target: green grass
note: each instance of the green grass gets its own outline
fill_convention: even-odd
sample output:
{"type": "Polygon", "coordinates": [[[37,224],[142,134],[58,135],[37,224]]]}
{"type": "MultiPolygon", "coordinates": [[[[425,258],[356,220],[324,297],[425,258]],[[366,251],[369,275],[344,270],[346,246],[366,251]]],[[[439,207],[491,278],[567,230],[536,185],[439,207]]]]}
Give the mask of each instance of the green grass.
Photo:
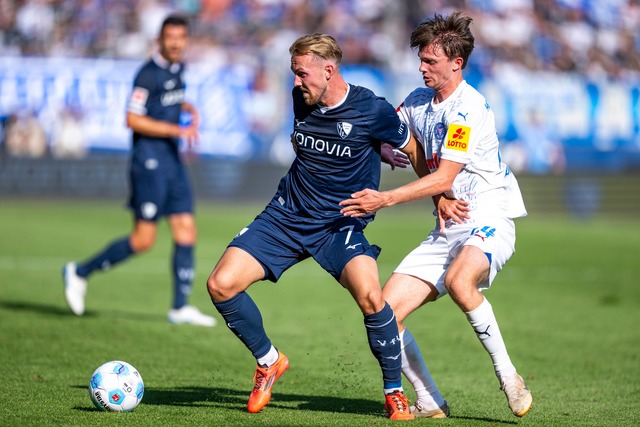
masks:
{"type": "MultiPolygon", "coordinates": [[[[381,378],[377,363],[369,351],[361,316],[351,296],[310,260],[292,268],[277,285],[266,282],[255,284],[249,291],[260,308],[270,337],[291,359],[291,368],[277,384],[271,402],[260,415],[245,412],[255,362],[250,354],[226,327],[206,328],[172,325],[165,321],[171,298],[169,267],[170,240],[164,222],[155,249],[103,274],[95,274],[90,283],[86,316],[77,317],[69,313],[62,296],[61,267],[68,260],[86,257],[129,230],[130,215],[115,202],[96,202],[1,200],[0,209],[0,426],[56,425],[145,426],[259,425],[272,426],[320,425],[369,426],[394,424],[383,417],[381,378]],[[87,394],[88,377],[99,364],[112,359],[127,360],[141,372],[146,386],[144,400],[132,414],[103,413],[94,408],[87,394]]],[[[512,359],[534,393],[534,408],[521,421],[511,415],[493,373],[490,362],[459,310],[446,298],[415,313],[406,321],[423,349],[433,375],[452,409],[451,419],[414,421],[423,425],[478,426],[519,424],[525,426],[635,426],[640,425],[640,222],[595,220],[587,222],[532,217],[518,220],[518,251],[486,294],[494,307],[512,359]]],[[[220,206],[202,202],[198,207],[199,241],[197,249],[197,276],[191,303],[221,320],[209,300],[203,283],[230,239],[256,215],[262,205],[220,206]]],[[[384,248],[378,264],[383,282],[401,258],[423,238],[432,222],[429,212],[416,206],[388,209],[368,229],[369,239],[384,248]]]]}

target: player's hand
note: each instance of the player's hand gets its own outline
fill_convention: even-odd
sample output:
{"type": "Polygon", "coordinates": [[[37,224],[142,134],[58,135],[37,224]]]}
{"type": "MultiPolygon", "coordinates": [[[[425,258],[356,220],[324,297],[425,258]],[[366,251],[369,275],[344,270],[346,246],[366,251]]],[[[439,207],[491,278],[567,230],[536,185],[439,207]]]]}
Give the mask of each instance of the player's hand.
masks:
{"type": "Polygon", "coordinates": [[[465,201],[456,199],[452,199],[442,196],[441,196],[437,203],[436,209],[438,214],[438,218],[441,231],[445,229],[445,224],[447,220],[452,220],[457,223],[460,224],[464,223],[464,220],[470,218],[468,214],[469,210],[469,203],[465,201]]]}
{"type": "Polygon", "coordinates": [[[196,108],[192,107],[191,112],[191,125],[195,126],[197,130],[199,128],[200,122],[200,116],[198,111],[196,108]]]}
{"type": "Polygon", "coordinates": [[[198,143],[199,137],[199,133],[197,124],[193,123],[186,127],[181,127],[179,132],[180,138],[182,138],[187,144],[188,149],[190,150],[198,143]]]}
{"type": "Polygon", "coordinates": [[[366,189],[352,194],[352,199],[343,200],[338,204],[343,207],[340,212],[345,216],[352,217],[359,217],[373,213],[388,205],[388,201],[389,199],[386,193],[370,189],[366,189]]]}
{"type": "Polygon", "coordinates": [[[391,145],[384,143],[381,146],[381,161],[390,165],[393,171],[396,167],[402,168],[406,168],[410,163],[408,157],[403,153],[394,149],[391,145]]]}

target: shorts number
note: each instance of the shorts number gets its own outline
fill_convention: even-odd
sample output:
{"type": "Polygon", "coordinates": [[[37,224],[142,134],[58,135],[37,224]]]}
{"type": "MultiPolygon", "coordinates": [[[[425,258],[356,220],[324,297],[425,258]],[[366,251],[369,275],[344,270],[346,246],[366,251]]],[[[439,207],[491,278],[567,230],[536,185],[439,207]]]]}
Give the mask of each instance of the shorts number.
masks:
{"type": "Polygon", "coordinates": [[[349,230],[346,237],[345,241],[345,245],[348,245],[354,226],[352,225],[348,225],[350,226],[345,226],[341,228],[340,227],[340,231],[349,230]]]}
{"type": "Polygon", "coordinates": [[[495,234],[496,229],[489,226],[485,226],[480,228],[476,227],[472,229],[470,235],[474,236],[475,235],[482,238],[483,240],[486,238],[494,236],[495,234]]]}

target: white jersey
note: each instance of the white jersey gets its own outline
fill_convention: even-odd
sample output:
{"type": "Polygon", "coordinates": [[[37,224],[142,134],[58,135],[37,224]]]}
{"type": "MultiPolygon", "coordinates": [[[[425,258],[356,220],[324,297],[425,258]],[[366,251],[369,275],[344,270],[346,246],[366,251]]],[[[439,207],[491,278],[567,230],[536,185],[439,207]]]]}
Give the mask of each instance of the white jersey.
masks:
{"type": "Polygon", "coordinates": [[[499,145],[493,112],[484,97],[463,80],[453,93],[443,102],[433,104],[434,91],[429,88],[419,88],[410,93],[397,110],[400,117],[409,127],[410,131],[423,146],[430,172],[438,170],[440,159],[456,162],[464,165],[454,181],[451,190],[446,195],[469,202],[470,214],[471,219],[490,216],[513,218],[521,217],[527,214],[519,187],[515,178],[508,167],[500,160],[499,145]]]}

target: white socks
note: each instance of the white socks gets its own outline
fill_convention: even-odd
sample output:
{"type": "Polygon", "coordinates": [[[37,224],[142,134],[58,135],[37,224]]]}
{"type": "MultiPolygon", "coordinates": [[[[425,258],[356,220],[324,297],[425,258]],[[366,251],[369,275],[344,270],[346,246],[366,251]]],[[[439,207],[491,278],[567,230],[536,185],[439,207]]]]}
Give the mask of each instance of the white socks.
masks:
{"type": "Polygon", "coordinates": [[[421,352],[411,333],[406,329],[400,332],[402,361],[402,372],[412,385],[416,393],[417,399],[424,408],[428,410],[434,410],[444,405],[444,400],[431,376],[422,356],[421,352]]]}
{"type": "Polygon", "coordinates": [[[278,350],[272,345],[268,353],[264,356],[258,359],[257,360],[258,365],[262,367],[269,367],[275,363],[277,361],[278,357],[278,350]]]}
{"type": "MultiPolygon", "coordinates": [[[[400,331],[402,359],[402,372],[412,385],[416,393],[417,399],[426,410],[433,410],[444,406],[444,400],[431,376],[418,346],[409,330],[400,331]]],[[[497,377],[515,374],[516,370],[508,354],[490,303],[485,298],[482,303],[473,311],[465,313],[470,324],[476,333],[478,338],[492,359],[497,377]]]]}
{"type": "Polygon", "coordinates": [[[516,370],[510,359],[499,328],[491,305],[486,298],[477,308],[470,312],[465,313],[469,322],[481,343],[489,354],[493,362],[497,377],[510,375],[516,372],[516,370]]]}

